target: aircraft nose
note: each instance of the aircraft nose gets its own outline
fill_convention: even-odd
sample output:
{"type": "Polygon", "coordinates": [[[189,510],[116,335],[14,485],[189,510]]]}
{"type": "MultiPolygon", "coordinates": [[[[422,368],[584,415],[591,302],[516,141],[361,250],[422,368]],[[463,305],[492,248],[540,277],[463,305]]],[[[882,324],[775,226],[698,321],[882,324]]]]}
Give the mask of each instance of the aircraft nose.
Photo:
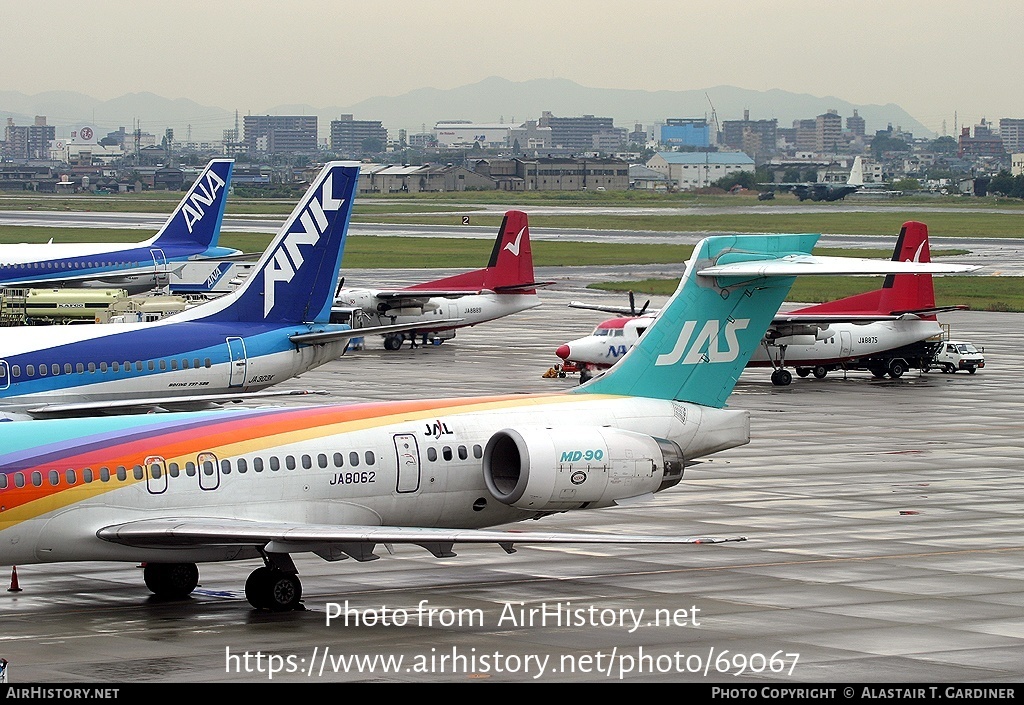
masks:
{"type": "Polygon", "coordinates": [[[568,359],[570,353],[570,349],[568,345],[564,344],[557,348],[555,355],[564,360],[568,359]]]}

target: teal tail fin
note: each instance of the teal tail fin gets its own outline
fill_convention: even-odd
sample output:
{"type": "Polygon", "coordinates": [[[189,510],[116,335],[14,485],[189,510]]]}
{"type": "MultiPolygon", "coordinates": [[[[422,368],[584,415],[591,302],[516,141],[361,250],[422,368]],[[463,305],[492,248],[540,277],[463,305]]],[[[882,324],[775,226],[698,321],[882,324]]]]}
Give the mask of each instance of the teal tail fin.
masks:
{"type": "Polygon", "coordinates": [[[625,357],[607,372],[574,390],[580,393],[614,394],[691,402],[712,407],[722,407],[790,290],[795,276],[717,277],[699,275],[702,269],[714,265],[775,259],[790,255],[809,255],[819,236],[815,234],[796,235],[746,235],[709,237],[697,243],[676,291],[655,320],[625,357]]]}

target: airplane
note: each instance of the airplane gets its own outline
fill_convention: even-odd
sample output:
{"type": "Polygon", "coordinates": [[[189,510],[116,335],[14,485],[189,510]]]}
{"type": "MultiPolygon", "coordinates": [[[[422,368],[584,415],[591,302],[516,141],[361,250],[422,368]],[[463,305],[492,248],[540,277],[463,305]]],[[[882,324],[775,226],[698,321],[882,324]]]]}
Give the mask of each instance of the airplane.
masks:
{"type": "Polygon", "coordinates": [[[801,202],[806,200],[831,202],[845,199],[846,196],[858,191],[864,187],[862,159],[859,155],[854,160],[854,164],[846,184],[840,184],[828,182],[787,182],[758,184],[769,187],[769,192],[776,190],[789,191],[793,192],[801,202]]]}
{"type": "Polygon", "coordinates": [[[376,546],[417,545],[439,558],[453,557],[455,544],[497,544],[510,555],[518,544],[699,544],[744,541],[745,537],[554,533],[490,528],[562,512],[604,508],[644,500],[679,483],[687,464],[750,441],[750,412],[722,408],[795,279],[794,263],[802,274],[863,272],[853,260],[840,264],[809,256],[818,234],[712,236],[697,243],[676,292],[632,350],[608,373],[563,393],[365,403],[31,421],[0,424],[0,565],[85,561],[142,562],[146,587],[161,598],[185,598],[197,587],[201,562],[262,559],[245,582],[245,597],[254,608],[275,611],[301,609],[302,586],[291,554],[312,553],[326,560],[374,561],[376,546]]]}
{"type": "Polygon", "coordinates": [[[399,289],[340,288],[335,297],[334,306],[338,311],[355,309],[362,320],[379,325],[406,323],[418,323],[418,327],[403,333],[392,333],[384,336],[384,349],[397,351],[407,338],[414,347],[418,337],[440,343],[455,336],[456,328],[472,326],[541,305],[535,289],[551,284],[535,281],[527,215],[521,211],[511,210],[504,215],[487,267],[472,271],[399,289]],[[438,319],[460,319],[458,324],[438,325],[438,319]]]}
{"type": "Polygon", "coordinates": [[[157,233],[147,240],[135,243],[90,243],[0,244],[0,287],[76,286],[116,286],[135,294],[150,290],[166,281],[171,263],[210,259],[227,259],[242,255],[239,250],[218,246],[218,240],[234,163],[232,159],[215,159],[210,161],[157,233]]]}
{"type": "MultiPolygon", "coordinates": [[[[886,354],[940,336],[943,331],[934,314],[966,308],[960,305],[936,307],[931,273],[948,273],[970,271],[968,266],[931,264],[927,225],[910,220],[902,226],[892,257],[892,263],[908,262],[921,265],[920,274],[888,274],[881,289],[776,315],[767,331],[761,346],[751,357],[748,367],[772,367],[772,383],[778,386],[790,385],[793,375],[785,368],[792,365],[802,378],[811,373],[820,380],[829,372],[865,358],[885,359],[886,354]]],[[[632,293],[630,308],[570,302],[571,307],[618,313],[618,317],[601,322],[590,335],[559,346],[555,355],[563,360],[562,373],[579,371],[582,383],[596,372],[611,367],[624,355],[651,324],[658,311],[633,312],[632,293]]],[[[903,375],[902,356],[895,356],[888,364],[878,361],[869,368],[876,377],[890,376],[894,378],[903,375]]]]}
{"type": "Polygon", "coordinates": [[[5,328],[0,340],[0,420],[193,409],[224,403],[295,392],[265,389],[340,357],[352,337],[406,330],[410,324],[354,329],[329,321],[358,175],[358,164],[334,161],[325,166],[252,270],[252,274],[234,291],[153,322],[108,323],[83,326],[26,326],[5,328]]]}

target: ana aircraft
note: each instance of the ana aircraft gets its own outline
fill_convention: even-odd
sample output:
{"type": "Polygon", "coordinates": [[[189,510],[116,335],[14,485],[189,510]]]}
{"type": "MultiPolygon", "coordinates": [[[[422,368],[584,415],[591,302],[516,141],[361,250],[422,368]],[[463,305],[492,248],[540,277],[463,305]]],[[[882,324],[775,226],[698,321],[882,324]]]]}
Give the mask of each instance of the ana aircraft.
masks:
{"type": "MultiPolygon", "coordinates": [[[[812,374],[819,379],[855,360],[883,355],[941,335],[942,330],[934,314],[963,306],[936,307],[931,273],[888,275],[881,289],[827,303],[778,314],[771,323],[760,346],[747,365],[751,367],[773,367],[772,383],[785,386],[793,381],[787,365],[795,367],[800,377],[812,374]]],[[[609,368],[626,353],[650,325],[656,315],[657,311],[636,315],[621,316],[601,322],[591,335],[563,344],[555,352],[564,362],[563,371],[579,371],[583,382],[596,371],[609,368]]],[[[903,271],[947,273],[970,271],[976,267],[931,263],[926,224],[910,221],[902,227],[891,262],[895,268],[905,262],[916,268],[903,271]]],[[[900,377],[905,370],[897,356],[883,367],[871,368],[877,376],[900,377]]],[[[569,306],[621,313],[629,310],[621,307],[592,305],[572,301],[569,306]]]]}
{"type": "Polygon", "coordinates": [[[415,328],[404,333],[391,333],[384,336],[384,349],[398,350],[406,338],[413,343],[420,337],[440,342],[455,336],[456,328],[471,326],[526,310],[541,305],[536,290],[550,282],[535,282],[527,214],[513,210],[506,213],[496,239],[487,267],[449,277],[398,289],[341,288],[333,301],[337,311],[355,310],[362,320],[375,325],[402,324],[418,324],[415,328]],[[444,324],[437,321],[457,319],[457,324],[444,324]]]}
{"type": "MultiPolygon", "coordinates": [[[[355,330],[329,322],[358,174],[358,165],[338,162],[326,165],[242,285],[226,295],[153,322],[7,328],[0,340],[0,418],[19,420],[25,417],[70,416],[194,408],[243,399],[341,356],[352,337],[408,328],[402,325],[355,330]]],[[[284,393],[266,390],[265,395],[284,393]]]]}
{"type": "Polygon", "coordinates": [[[759,184],[769,187],[770,191],[779,190],[793,192],[800,201],[810,200],[815,201],[832,201],[843,200],[846,196],[859,190],[864,187],[863,170],[861,156],[854,158],[854,164],[846,184],[827,182],[787,182],[759,184]]]}
{"type": "Polygon", "coordinates": [[[223,259],[241,255],[238,250],[217,246],[234,160],[215,159],[208,164],[162,227],[152,238],[139,243],[92,243],[0,244],[0,287],[32,287],[61,285],[82,286],[99,285],[123,288],[135,293],[152,289],[166,282],[170,263],[204,259],[223,259]]]}
{"type": "Polygon", "coordinates": [[[0,565],[89,560],[144,562],[146,585],[159,596],[187,596],[199,582],[197,562],[263,559],[246,581],[246,597],[255,608],[286,610],[298,607],[302,588],[291,554],[311,552],[325,559],[374,560],[377,545],[415,544],[444,559],[457,543],[495,543],[511,554],[515,544],[549,543],[678,544],[735,541],[744,537],[631,536],[618,533],[575,534],[493,530],[488,527],[569,511],[609,507],[669,489],[680,482],[686,463],[749,442],[749,412],[721,408],[793,283],[792,263],[801,262],[801,273],[833,270],[809,257],[818,235],[711,236],[697,244],[676,292],[635,347],[609,373],[563,393],[290,408],[204,411],[196,413],[32,421],[0,425],[0,565]]]}

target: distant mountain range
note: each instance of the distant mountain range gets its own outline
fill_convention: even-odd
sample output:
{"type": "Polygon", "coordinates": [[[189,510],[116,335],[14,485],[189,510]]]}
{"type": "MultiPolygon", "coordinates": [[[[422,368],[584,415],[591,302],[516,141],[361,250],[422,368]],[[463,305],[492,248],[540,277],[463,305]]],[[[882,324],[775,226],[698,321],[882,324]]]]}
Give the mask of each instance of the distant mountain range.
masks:
{"type": "MultiPolygon", "coordinates": [[[[466,120],[490,123],[518,123],[539,118],[544,110],[563,117],[594,115],[614,118],[616,126],[632,129],[635,124],[647,126],[669,118],[716,117],[720,121],[742,119],[746,110],[752,120],[777,118],[781,127],[790,127],[793,120],[812,118],[834,108],[845,118],[853,115],[854,108],[865,119],[868,135],[891,125],[924,137],[936,136],[897,104],[876,105],[854,104],[834,96],[821,97],[778,90],[758,91],[726,86],[684,91],[649,91],[585,87],[565,79],[537,79],[519,82],[494,77],[452,89],[421,88],[395,97],[375,97],[347,106],[280,105],[267,107],[261,114],[284,115],[318,115],[321,138],[329,136],[330,122],[343,114],[352,114],[356,120],[379,120],[396,136],[400,128],[412,134],[430,130],[438,120],[466,120]]],[[[0,121],[12,116],[17,125],[31,124],[36,115],[46,115],[48,123],[57,127],[58,137],[68,137],[72,129],[88,123],[102,136],[121,127],[131,130],[137,120],[143,131],[162,137],[166,128],[174,128],[175,139],[220,140],[223,130],[234,127],[234,110],[203,105],[187,99],[169,99],[150,93],[131,93],[106,102],[71,91],[53,91],[30,96],[18,92],[0,91],[0,121]]]]}

